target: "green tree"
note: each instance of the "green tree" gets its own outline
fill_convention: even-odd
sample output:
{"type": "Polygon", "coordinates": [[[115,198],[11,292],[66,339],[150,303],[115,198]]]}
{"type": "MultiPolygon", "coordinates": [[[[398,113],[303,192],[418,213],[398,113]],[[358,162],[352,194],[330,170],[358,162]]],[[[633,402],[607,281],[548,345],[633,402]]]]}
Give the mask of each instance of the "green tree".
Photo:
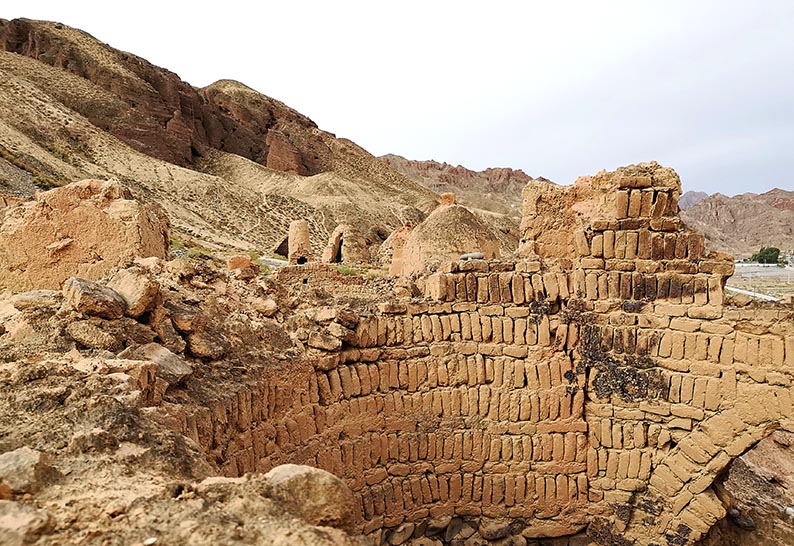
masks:
{"type": "Polygon", "coordinates": [[[772,247],[762,247],[758,253],[753,254],[751,260],[758,263],[767,264],[777,264],[779,259],[780,251],[778,248],[772,247]]]}

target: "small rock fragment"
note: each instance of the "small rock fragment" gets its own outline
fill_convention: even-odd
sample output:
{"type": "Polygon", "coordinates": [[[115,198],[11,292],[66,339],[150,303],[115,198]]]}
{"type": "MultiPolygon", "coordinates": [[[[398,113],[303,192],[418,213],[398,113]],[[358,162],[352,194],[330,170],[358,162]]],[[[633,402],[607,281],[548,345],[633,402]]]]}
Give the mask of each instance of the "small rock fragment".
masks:
{"type": "Polygon", "coordinates": [[[265,475],[271,485],[273,496],[284,503],[287,510],[310,524],[348,529],[352,524],[354,512],[354,499],[352,491],[346,483],[336,476],[326,471],[308,466],[288,464],[275,467],[265,475]]]}
{"type": "Polygon", "coordinates": [[[57,290],[43,290],[35,290],[18,294],[13,297],[12,304],[16,309],[21,311],[28,310],[34,310],[57,307],[60,305],[63,298],[62,292],[57,290]]]}
{"type": "Polygon", "coordinates": [[[729,518],[733,524],[742,529],[748,530],[752,530],[756,529],[756,524],[752,517],[744,513],[736,508],[733,508],[728,511],[729,518]]]}
{"type": "Polygon", "coordinates": [[[253,306],[255,310],[267,317],[271,317],[276,314],[278,310],[278,306],[276,302],[271,298],[258,298],[253,301],[253,306]]]}
{"type": "Polygon", "coordinates": [[[165,380],[171,385],[178,385],[193,372],[193,368],[178,356],[166,348],[156,343],[150,343],[135,349],[135,354],[144,359],[154,362],[157,366],[157,376],[165,380]]]}
{"type": "Polygon", "coordinates": [[[403,545],[411,536],[415,528],[415,524],[406,522],[391,531],[388,536],[387,539],[388,544],[395,546],[403,545]]]}
{"type": "Polygon", "coordinates": [[[141,268],[136,267],[122,269],[115,272],[108,281],[107,286],[117,292],[126,302],[126,314],[131,317],[136,318],[151,309],[159,292],[160,284],[141,268]]]}
{"type": "Polygon", "coordinates": [[[87,320],[80,320],[67,325],[66,332],[69,336],[83,346],[89,348],[111,351],[114,352],[120,350],[122,346],[121,340],[110,334],[104,331],[96,325],[87,320]]]}
{"type": "Polygon", "coordinates": [[[310,334],[308,340],[308,346],[328,351],[334,351],[340,349],[342,345],[342,340],[327,333],[316,331],[310,334]]]}
{"type": "Polygon", "coordinates": [[[57,472],[49,463],[48,458],[45,454],[26,446],[0,454],[0,482],[6,483],[15,493],[34,493],[50,480],[57,476],[57,472]]]}
{"type": "Polygon", "coordinates": [[[114,290],[96,282],[76,277],[71,277],[64,283],[63,292],[65,300],[73,309],[84,314],[97,316],[109,319],[121,318],[124,314],[126,307],[125,300],[114,290]]]}

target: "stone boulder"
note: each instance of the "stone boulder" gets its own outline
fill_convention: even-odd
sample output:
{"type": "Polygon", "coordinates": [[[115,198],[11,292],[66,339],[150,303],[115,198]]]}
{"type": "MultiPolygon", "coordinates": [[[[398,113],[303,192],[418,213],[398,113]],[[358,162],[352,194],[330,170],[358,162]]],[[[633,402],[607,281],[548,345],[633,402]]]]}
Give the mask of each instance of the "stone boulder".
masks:
{"type": "Polygon", "coordinates": [[[134,199],[130,191],[119,183],[85,180],[37,194],[35,199],[6,208],[0,225],[0,287],[17,292],[41,288],[56,289],[69,277],[78,276],[94,280],[103,276],[114,268],[132,261],[136,257],[155,256],[165,258],[168,246],[168,220],[161,208],[152,204],[144,204],[134,199]]]}
{"type": "MultiPolygon", "coordinates": [[[[446,205],[436,209],[421,223],[411,230],[400,253],[395,249],[393,260],[401,260],[401,274],[407,276],[413,274],[425,272],[427,264],[431,262],[457,261],[463,253],[480,252],[488,259],[499,258],[499,240],[487,225],[465,207],[458,205],[446,205]]],[[[397,267],[392,267],[390,272],[395,275],[397,267]]]]}
{"type": "Polygon", "coordinates": [[[126,315],[135,318],[151,310],[159,293],[160,285],[142,267],[135,267],[116,271],[107,282],[107,286],[119,294],[124,300],[126,304],[126,315]]]}
{"type": "Polygon", "coordinates": [[[0,500],[0,543],[4,546],[21,546],[34,543],[43,535],[49,533],[53,527],[53,519],[46,510],[38,509],[30,505],[7,500],[0,500]]]}
{"type": "Polygon", "coordinates": [[[75,277],[71,277],[63,284],[63,293],[65,302],[73,309],[83,314],[111,319],[121,318],[125,312],[127,305],[123,297],[116,291],[99,283],[85,279],[75,277]]]}
{"type": "Polygon", "coordinates": [[[6,484],[13,491],[17,493],[32,493],[37,491],[45,484],[57,476],[57,472],[49,463],[48,457],[44,454],[29,447],[25,446],[18,449],[0,454],[0,483],[6,484]]]}
{"type": "Polygon", "coordinates": [[[135,349],[133,353],[136,357],[154,362],[157,366],[156,375],[172,385],[177,385],[184,381],[193,371],[192,367],[181,358],[166,348],[156,343],[149,343],[135,349]]]}
{"type": "Polygon", "coordinates": [[[313,525],[318,525],[349,529],[353,522],[355,502],[352,491],[344,481],[329,472],[309,466],[287,464],[274,467],[265,476],[271,487],[272,496],[283,503],[286,509],[294,515],[313,525]]]}

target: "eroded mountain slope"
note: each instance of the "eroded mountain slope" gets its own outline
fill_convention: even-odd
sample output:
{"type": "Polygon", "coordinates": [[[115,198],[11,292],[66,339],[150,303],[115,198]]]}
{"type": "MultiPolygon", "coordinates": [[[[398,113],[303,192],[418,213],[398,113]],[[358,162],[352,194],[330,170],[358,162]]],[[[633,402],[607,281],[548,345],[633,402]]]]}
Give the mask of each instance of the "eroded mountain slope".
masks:
{"type": "Polygon", "coordinates": [[[87,178],[116,178],[165,207],[178,233],[211,247],[270,250],[284,238],[290,220],[307,218],[312,230],[312,244],[318,252],[337,223],[352,223],[373,234],[374,243],[402,224],[400,209],[419,216],[434,206],[438,196],[383,164],[357,145],[321,130],[306,116],[237,82],[221,81],[202,89],[195,89],[177,76],[142,59],[107,46],[87,34],[60,24],[25,20],[0,21],[0,188],[29,197],[35,189],[87,178]]]}

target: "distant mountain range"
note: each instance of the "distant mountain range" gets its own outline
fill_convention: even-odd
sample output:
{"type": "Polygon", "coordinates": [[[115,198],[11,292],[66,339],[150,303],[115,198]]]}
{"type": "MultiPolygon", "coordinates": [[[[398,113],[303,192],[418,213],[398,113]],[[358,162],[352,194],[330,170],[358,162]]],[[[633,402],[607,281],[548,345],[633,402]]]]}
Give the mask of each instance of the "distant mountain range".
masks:
{"type": "Polygon", "coordinates": [[[709,194],[704,192],[687,191],[680,197],[679,202],[679,208],[682,210],[688,209],[695,205],[701,201],[709,197],[709,194]]]}
{"type": "Polygon", "coordinates": [[[438,193],[450,192],[455,193],[459,202],[470,207],[515,216],[520,219],[521,203],[521,193],[525,185],[535,179],[522,171],[509,168],[489,168],[482,171],[474,171],[459,165],[455,166],[444,162],[410,160],[398,155],[390,154],[381,157],[389,166],[409,178],[438,193]]]}
{"type": "Polygon", "coordinates": [[[681,218],[688,226],[703,232],[706,236],[708,246],[713,249],[728,252],[739,258],[749,257],[763,246],[774,246],[785,252],[794,252],[794,192],[775,188],[762,194],[748,193],[730,197],[718,193],[713,195],[707,196],[701,192],[687,192],[680,198],[681,218]]]}

